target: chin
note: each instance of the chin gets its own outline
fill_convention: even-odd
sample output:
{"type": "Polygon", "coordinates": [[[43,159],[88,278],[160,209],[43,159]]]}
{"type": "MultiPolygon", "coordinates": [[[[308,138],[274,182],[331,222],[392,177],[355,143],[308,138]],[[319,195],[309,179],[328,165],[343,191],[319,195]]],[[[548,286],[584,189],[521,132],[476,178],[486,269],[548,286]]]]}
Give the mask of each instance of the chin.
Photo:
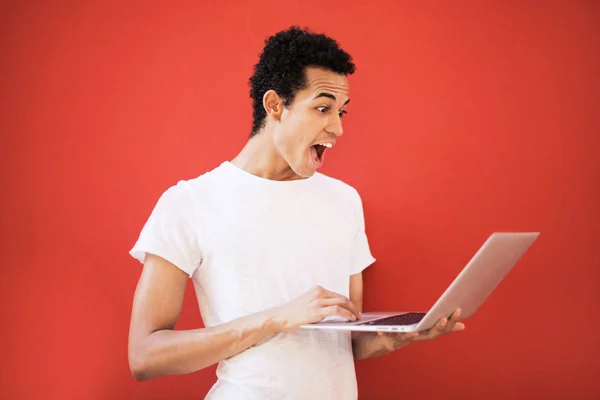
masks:
{"type": "Polygon", "coordinates": [[[313,176],[316,172],[315,170],[311,169],[308,173],[300,175],[301,174],[298,174],[304,178],[309,178],[313,176]]]}
{"type": "Polygon", "coordinates": [[[284,157],[288,165],[293,172],[297,175],[303,178],[310,178],[316,173],[316,169],[310,161],[306,152],[292,156],[284,157]]]}
{"type": "Polygon", "coordinates": [[[301,164],[302,165],[292,167],[292,170],[299,176],[303,178],[309,178],[311,177],[315,174],[316,170],[305,165],[301,164]]]}

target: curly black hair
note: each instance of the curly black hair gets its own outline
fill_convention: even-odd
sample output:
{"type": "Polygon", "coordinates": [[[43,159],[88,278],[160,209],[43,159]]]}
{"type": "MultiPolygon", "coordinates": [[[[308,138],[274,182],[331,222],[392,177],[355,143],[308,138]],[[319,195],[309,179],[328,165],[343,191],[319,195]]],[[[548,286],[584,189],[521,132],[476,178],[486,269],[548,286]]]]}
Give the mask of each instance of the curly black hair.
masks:
{"type": "Polygon", "coordinates": [[[269,90],[275,90],[279,96],[283,98],[285,107],[289,107],[292,103],[297,92],[306,87],[306,79],[305,68],[311,66],[324,68],[340,74],[353,74],[356,68],[352,61],[352,57],[338,46],[337,41],[323,34],[311,32],[308,28],[301,28],[297,26],[292,26],[286,30],[278,32],[265,40],[265,45],[257,63],[254,67],[254,72],[249,81],[253,110],[253,122],[250,137],[254,136],[264,127],[266,114],[263,104],[263,96],[269,90]]]}

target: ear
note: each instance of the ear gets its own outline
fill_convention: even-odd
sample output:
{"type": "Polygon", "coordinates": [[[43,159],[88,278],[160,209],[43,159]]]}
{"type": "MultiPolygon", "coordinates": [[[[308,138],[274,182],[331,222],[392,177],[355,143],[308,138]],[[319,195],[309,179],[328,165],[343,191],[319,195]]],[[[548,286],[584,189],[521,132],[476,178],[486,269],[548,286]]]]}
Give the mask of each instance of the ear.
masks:
{"type": "Polygon", "coordinates": [[[276,120],[279,121],[283,112],[284,105],[283,104],[283,99],[273,90],[268,90],[263,97],[263,106],[265,109],[267,114],[276,120]]]}

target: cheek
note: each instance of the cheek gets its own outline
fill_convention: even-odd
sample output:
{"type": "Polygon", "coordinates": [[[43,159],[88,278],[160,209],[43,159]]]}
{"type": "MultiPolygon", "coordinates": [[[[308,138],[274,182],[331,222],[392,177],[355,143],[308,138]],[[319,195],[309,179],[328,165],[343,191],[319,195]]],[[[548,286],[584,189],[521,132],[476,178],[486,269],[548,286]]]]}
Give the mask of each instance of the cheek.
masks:
{"type": "Polygon", "coordinates": [[[311,139],[310,134],[314,130],[306,120],[289,120],[285,125],[279,128],[275,135],[277,147],[281,150],[283,150],[288,154],[304,152],[308,147],[308,146],[315,138],[311,139]]]}
{"type": "Polygon", "coordinates": [[[319,134],[325,127],[322,118],[308,111],[291,115],[281,124],[277,126],[274,137],[276,149],[280,155],[290,163],[294,164],[302,161],[306,155],[310,145],[315,141],[319,134]]]}
{"type": "Polygon", "coordinates": [[[289,124],[284,125],[286,126],[280,126],[276,131],[274,137],[274,144],[277,151],[281,156],[289,162],[293,162],[293,159],[297,158],[300,151],[299,147],[297,131],[295,127],[289,124]]]}

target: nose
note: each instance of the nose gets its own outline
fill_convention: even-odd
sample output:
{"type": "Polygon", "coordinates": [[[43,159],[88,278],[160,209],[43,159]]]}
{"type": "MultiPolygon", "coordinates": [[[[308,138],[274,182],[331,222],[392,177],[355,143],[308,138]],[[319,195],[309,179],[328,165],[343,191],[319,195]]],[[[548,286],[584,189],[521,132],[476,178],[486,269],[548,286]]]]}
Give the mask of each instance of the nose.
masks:
{"type": "Polygon", "coordinates": [[[332,134],[333,134],[338,137],[342,135],[343,133],[343,129],[342,124],[341,117],[337,115],[331,117],[331,119],[327,128],[327,131],[332,134]]]}

